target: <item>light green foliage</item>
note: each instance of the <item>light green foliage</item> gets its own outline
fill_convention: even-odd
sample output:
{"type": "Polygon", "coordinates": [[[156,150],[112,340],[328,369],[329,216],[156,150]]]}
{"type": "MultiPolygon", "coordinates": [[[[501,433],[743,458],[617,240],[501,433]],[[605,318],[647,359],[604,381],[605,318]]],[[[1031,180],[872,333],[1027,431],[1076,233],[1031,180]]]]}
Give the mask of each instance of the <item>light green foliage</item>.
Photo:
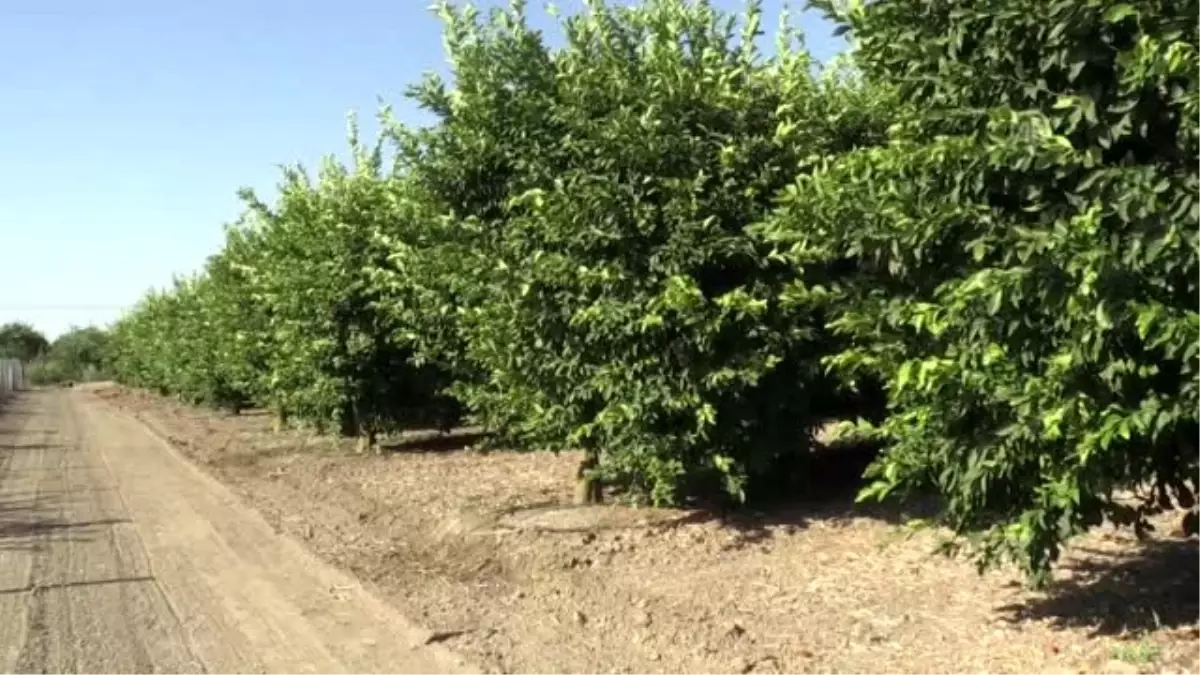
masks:
{"type": "Polygon", "coordinates": [[[223,384],[222,372],[216,358],[217,346],[207,304],[215,286],[208,277],[198,276],[176,279],[170,291],[150,294],[128,317],[113,327],[110,351],[111,365],[116,376],[122,381],[165,394],[175,395],[188,402],[212,405],[233,405],[232,395],[223,384]]]}
{"type": "Polygon", "coordinates": [[[70,381],[95,381],[106,377],[109,341],[109,335],[107,331],[96,327],[72,328],[57,338],[42,355],[30,362],[28,371],[30,380],[37,384],[49,384],[70,381]]]}
{"type": "Polygon", "coordinates": [[[227,230],[226,246],[196,278],[178,284],[170,293],[153,296],[116,326],[117,372],[125,380],[196,402],[239,409],[251,404],[265,405],[297,421],[322,429],[335,428],[345,434],[374,436],[427,402],[443,384],[435,369],[409,365],[409,340],[375,308],[380,298],[369,278],[369,271],[384,264],[389,252],[381,235],[396,227],[394,220],[401,211],[391,176],[385,170],[381,144],[366,150],[351,125],[352,164],[349,168],[327,158],[314,181],[300,168],[286,169],[276,204],[266,204],[249,191],[241,192],[248,208],[240,222],[227,230]]]}
{"type": "Polygon", "coordinates": [[[863,498],[932,486],[945,497],[945,521],[975,544],[980,564],[1015,558],[1040,581],[1066,539],[1105,518],[1141,525],[1148,510],[1172,500],[1191,508],[1196,482],[1198,305],[1197,269],[1197,3],[1127,3],[1070,0],[901,0],[853,5],[840,15],[858,42],[857,61],[867,77],[896,84],[906,109],[886,144],[825,160],[819,172],[800,179],[783,194],[784,205],[762,231],[802,270],[842,264],[831,325],[853,345],[827,362],[845,374],[869,372],[885,379],[893,413],[876,432],[891,444],[863,498]],[[1154,488],[1134,509],[1117,502],[1116,492],[1149,484],[1154,488]]]}
{"type": "Polygon", "coordinates": [[[1150,508],[1194,505],[1198,430],[1197,143],[1197,1],[1124,3],[1105,0],[897,0],[818,4],[845,24],[856,44],[852,63],[818,70],[785,28],[772,55],[758,54],[759,6],[731,15],[700,1],[648,0],[625,8],[594,1],[561,24],[566,43],[554,49],[529,26],[522,1],[483,19],[474,8],[440,5],[454,85],[429,77],[409,92],[436,120],[426,129],[387,125],[396,165],[385,166],[384,145],[364,149],[352,127],[350,166],[327,160],[314,177],[289,168],[272,204],[245,193],[248,211],[201,274],[148,297],[113,330],[113,365],[121,380],[216,406],[266,405],[301,422],[371,437],[431,405],[446,423],[458,412],[435,394],[445,387],[502,442],[527,448],[587,450],[602,476],[662,504],[717,486],[739,499],[792,483],[818,423],[861,415],[852,431],[888,445],[863,498],[931,488],[944,497],[943,520],[969,542],[983,566],[1011,558],[1042,580],[1065,540],[1106,518],[1141,527],[1150,508]],[[1132,508],[1116,499],[1121,489],[1152,490],[1132,508]],[[873,410],[872,389],[886,389],[889,413],[873,410]]]}
{"type": "Polygon", "coordinates": [[[287,171],[277,204],[269,207],[246,194],[260,225],[260,264],[253,269],[253,285],[267,313],[271,346],[267,367],[270,375],[264,395],[274,405],[321,426],[329,422],[348,434],[376,434],[425,403],[445,384],[436,368],[410,364],[412,341],[403,325],[392,322],[379,305],[386,298],[372,280],[372,271],[388,264],[394,232],[404,230],[407,208],[402,186],[388,174],[381,143],[372,148],[362,147],[354,124],[350,130],[353,164],[349,168],[327,159],[314,181],[299,169],[287,171]]]}
{"type": "Polygon", "coordinates": [[[459,395],[488,426],[505,432],[509,441],[538,448],[585,448],[598,455],[607,478],[645,489],[655,502],[672,502],[686,482],[719,480],[732,495],[743,496],[747,479],[765,475],[806,447],[819,404],[829,405],[830,387],[818,368],[820,325],[781,314],[778,301],[761,299],[785,269],[764,257],[744,229],[767,213],[777,190],[791,181],[808,157],[835,154],[882,136],[884,130],[867,91],[835,76],[815,77],[813,64],[784,30],[775,55],[765,59],[754,47],[762,15],[756,2],[741,16],[719,12],[706,2],[655,0],[622,9],[597,1],[563,23],[566,45],[553,50],[527,25],[522,2],[483,21],[472,8],[442,7],[455,89],[432,77],[413,93],[440,121],[427,131],[397,133],[416,188],[446,216],[431,227],[416,277],[428,281],[429,315],[434,319],[432,349],[440,358],[466,361],[476,376],[460,384],[459,395]]]}

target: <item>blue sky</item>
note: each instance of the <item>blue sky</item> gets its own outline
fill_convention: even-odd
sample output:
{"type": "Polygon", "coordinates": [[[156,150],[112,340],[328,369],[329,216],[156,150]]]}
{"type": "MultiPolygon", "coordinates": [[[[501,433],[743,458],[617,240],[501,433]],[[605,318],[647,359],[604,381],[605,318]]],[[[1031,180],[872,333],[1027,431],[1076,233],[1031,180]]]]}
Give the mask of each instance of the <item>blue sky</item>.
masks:
{"type": "MultiPolygon", "coordinates": [[[[172,275],[196,270],[222,244],[222,225],[235,219],[240,209],[234,191],[244,184],[269,197],[281,165],[298,161],[313,165],[322,155],[345,148],[345,114],[355,109],[369,133],[379,97],[392,104],[399,119],[417,123],[424,119],[400,93],[428,70],[446,71],[438,21],[423,0],[348,0],[300,3],[277,0],[3,0],[0,4],[0,178],[0,322],[27,321],[53,338],[73,325],[106,325],[150,288],[169,285],[172,275]]],[[[825,60],[844,47],[821,18],[803,13],[797,19],[815,56],[825,60]]],[[[781,0],[766,0],[767,27],[774,27],[781,0]]],[[[529,4],[541,24],[550,25],[534,0],[529,4]]],[[[716,0],[730,10],[743,6],[741,0],[716,0]]],[[[561,0],[559,6],[568,10],[579,3],[561,0]]]]}

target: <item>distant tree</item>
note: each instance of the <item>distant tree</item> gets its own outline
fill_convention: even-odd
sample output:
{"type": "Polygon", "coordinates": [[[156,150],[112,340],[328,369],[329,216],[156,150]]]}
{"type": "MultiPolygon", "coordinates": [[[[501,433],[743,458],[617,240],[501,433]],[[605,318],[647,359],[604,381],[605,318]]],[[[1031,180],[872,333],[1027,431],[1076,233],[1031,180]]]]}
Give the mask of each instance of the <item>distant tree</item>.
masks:
{"type": "Polygon", "coordinates": [[[110,338],[108,332],[95,326],[80,328],[74,328],[56,339],[50,346],[48,354],[49,358],[62,363],[66,371],[78,380],[86,380],[103,370],[110,338]]]}
{"type": "Polygon", "coordinates": [[[45,336],[28,324],[20,322],[11,322],[0,326],[0,358],[13,358],[27,362],[31,361],[43,354],[49,349],[49,343],[45,336]]]}
{"type": "Polygon", "coordinates": [[[37,384],[51,384],[69,381],[88,381],[100,378],[106,369],[106,362],[110,337],[108,332],[98,327],[91,326],[83,328],[74,327],[51,343],[37,358],[30,359],[30,379],[37,384]]]}

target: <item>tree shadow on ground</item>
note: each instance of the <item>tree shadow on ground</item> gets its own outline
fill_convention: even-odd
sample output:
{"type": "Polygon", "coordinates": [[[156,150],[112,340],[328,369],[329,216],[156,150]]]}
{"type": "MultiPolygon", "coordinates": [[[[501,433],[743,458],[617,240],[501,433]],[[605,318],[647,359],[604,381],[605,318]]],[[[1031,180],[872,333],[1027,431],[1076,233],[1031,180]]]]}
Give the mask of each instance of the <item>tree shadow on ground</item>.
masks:
{"type": "Polygon", "coordinates": [[[20,495],[8,495],[0,499],[0,551],[20,551],[39,552],[49,543],[66,542],[81,543],[102,535],[114,525],[130,523],[127,519],[106,519],[86,521],[73,521],[62,518],[60,514],[67,499],[76,497],[76,495],[60,496],[49,494],[38,494],[34,496],[20,495]]]}
{"type": "Polygon", "coordinates": [[[1089,628],[1093,636],[1137,633],[1160,628],[1174,628],[1196,624],[1200,617],[1200,600],[1196,591],[1200,580],[1200,547],[1195,539],[1162,539],[1147,542],[1136,552],[1122,554],[1088,549],[1077,549],[1078,559],[1064,561],[1060,568],[1070,576],[1053,584],[1044,594],[1021,603],[1001,607],[998,611],[1012,622],[1045,621],[1062,628],[1089,628]]]}
{"type": "Polygon", "coordinates": [[[221,417],[231,419],[244,418],[257,418],[272,417],[273,413],[270,410],[261,408],[248,408],[235,413],[235,412],[227,410],[219,410],[214,412],[221,417]]]}
{"type": "Polygon", "coordinates": [[[39,591],[52,590],[64,590],[99,586],[104,585],[154,583],[158,578],[154,576],[143,575],[130,577],[121,577],[110,579],[87,580],[55,583],[30,583],[20,587],[0,589],[0,596],[21,594],[39,591]]]}
{"type": "Polygon", "coordinates": [[[16,444],[0,442],[0,452],[20,452],[33,451],[54,450],[63,448],[62,444],[46,444],[42,443],[22,444],[16,444]]]}
{"type": "Polygon", "coordinates": [[[738,532],[742,543],[753,544],[768,540],[776,534],[805,528],[813,522],[834,523],[865,519],[879,520],[894,525],[904,524],[916,518],[928,518],[937,513],[938,499],[930,494],[861,503],[855,500],[865,481],[862,474],[879,455],[878,448],[865,445],[841,446],[819,447],[813,454],[797,478],[776,484],[774,488],[765,491],[767,495],[743,504],[737,504],[719,496],[702,495],[692,498],[687,505],[694,510],[690,516],[673,522],[679,524],[716,521],[738,532]]]}
{"type": "Polygon", "coordinates": [[[11,435],[19,431],[19,421],[14,428],[13,423],[24,418],[28,418],[34,414],[30,409],[31,403],[28,397],[30,392],[25,390],[0,395],[0,422],[8,428],[0,428],[0,434],[11,435]]]}
{"type": "Polygon", "coordinates": [[[433,429],[416,429],[407,431],[397,438],[385,439],[379,443],[380,452],[384,454],[397,453],[445,453],[469,449],[488,437],[482,430],[470,428],[457,428],[445,434],[433,429]]]}

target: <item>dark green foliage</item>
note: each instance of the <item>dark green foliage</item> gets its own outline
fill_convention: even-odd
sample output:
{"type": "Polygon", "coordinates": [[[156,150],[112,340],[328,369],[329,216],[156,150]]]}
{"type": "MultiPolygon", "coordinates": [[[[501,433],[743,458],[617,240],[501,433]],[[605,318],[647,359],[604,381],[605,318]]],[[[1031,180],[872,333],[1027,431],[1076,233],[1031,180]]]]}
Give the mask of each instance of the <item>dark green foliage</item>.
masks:
{"type": "Polygon", "coordinates": [[[431,129],[400,137],[413,182],[448,217],[432,229],[417,278],[431,280],[429,316],[453,315],[454,327],[432,326],[434,354],[467,362],[478,375],[456,391],[487,426],[504,431],[510,442],[541,449],[586,448],[598,457],[607,478],[644,489],[656,503],[673,502],[684,480],[718,478],[732,495],[744,496],[745,480],[771,472],[780,457],[802,452],[832,390],[819,368],[822,328],[811,318],[798,322],[775,301],[761,301],[786,267],[766,259],[744,230],[767,212],[778,189],[791,182],[806,157],[837,154],[884,134],[869,91],[833,77],[814,78],[812,63],[783,33],[776,55],[763,59],[752,46],[761,16],[756,5],[741,17],[721,13],[706,3],[657,0],[625,9],[592,2],[588,11],[564,22],[566,46],[553,51],[527,25],[520,3],[482,23],[473,11],[444,8],[455,89],[430,78],[414,95],[440,122],[431,129]]]}
{"type": "Polygon", "coordinates": [[[893,414],[874,433],[891,443],[863,497],[881,497],[893,491],[934,487],[946,498],[945,521],[977,544],[981,564],[1016,558],[1039,580],[1057,556],[1061,542],[1103,519],[1141,524],[1147,510],[1173,500],[1190,508],[1196,486],[1198,304],[1197,269],[1197,3],[1001,0],[895,0],[862,4],[840,16],[858,42],[858,63],[867,77],[896,84],[907,111],[887,144],[825,161],[820,171],[788,188],[784,205],[764,230],[802,270],[839,268],[832,326],[853,345],[829,363],[848,376],[868,372],[886,381],[893,414]],[[1153,493],[1130,503],[1122,492],[1146,486],[1153,493]]]}
{"type": "Polygon", "coordinates": [[[45,337],[30,325],[18,322],[14,322],[0,326],[0,358],[8,358],[15,359],[25,362],[30,362],[44,353],[49,349],[49,343],[45,337]]]}
{"type": "Polygon", "coordinates": [[[944,521],[974,544],[982,565],[1013,558],[1042,579],[1064,541],[1105,518],[1141,526],[1150,508],[1193,505],[1196,488],[1200,330],[1197,249],[1197,2],[993,0],[868,0],[834,11],[857,42],[854,68],[816,69],[786,29],[770,58],[754,51],[761,12],[721,13],[705,2],[648,0],[622,9],[597,2],[563,23],[565,46],[553,50],[527,23],[521,1],[483,21],[474,9],[441,6],[455,86],[429,78],[410,93],[436,120],[420,130],[389,125],[397,164],[385,168],[383,147],[362,148],[352,128],[350,166],[327,161],[314,179],[292,168],[269,205],[246,192],[247,212],[202,273],[146,300],[113,329],[112,364],[122,381],[213,406],[263,405],[298,423],[368,437],[404,424],[451,426],[464,408],[502,442],[529,449],[587,449],[586,469],[662,504],[717,486],[738,499],[797,486],[814,429],[826,420],[859,416],[858,435],[887,446],[863,498],[931,488],[945,497],[944,521]]]}
{"type": "Polygon", "coordinates": [[[350,169],[328,160],[312,183],[302,171],[288,171],[277,206],[269,207],[248,196],[261,225],[261,245],[254,283],[267,316],[272,343],[267,360],[271,377],[264,394],[269,403],[321,426],[327,423],[347,435],[374,435],[406,420],[416,420],[449,382],[435,365],[412,363],[412,341],[404,325],[392,321],[379,305],[395,303],[372,282],[372,271],[388,263],[390,233],[405,233],[409,216],[402,185],[386,174],[381,144],[370,150],[360,146],[355,127],[350,136],[354,162],[350,169]]]}

